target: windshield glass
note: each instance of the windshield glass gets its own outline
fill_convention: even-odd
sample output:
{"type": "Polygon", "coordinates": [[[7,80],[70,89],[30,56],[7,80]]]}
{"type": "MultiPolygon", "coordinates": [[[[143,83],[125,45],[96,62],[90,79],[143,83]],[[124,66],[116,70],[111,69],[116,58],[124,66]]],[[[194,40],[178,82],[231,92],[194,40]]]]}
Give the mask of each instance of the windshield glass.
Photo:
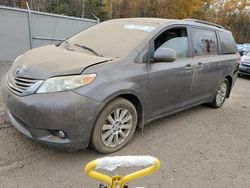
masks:
{"type": "Polygon", "coordinates": [[[77,34],[63,42],[60,46],[72,50],[76,50],[84,53],[88,53],[93,55],[97,55],[93,51],[101,55],[102,56],[115,58],[120,57],[127,55],[155,29],[158,25],[157,23],[145,22],[140,22],[116,21],[112,21],[104,22],[92,27],[77,34]],[[82,45],[86,48],[81,48],[82,45]],[[87,46],[90,49],[86,49],[87,46]]]}
{"type": "Polygon", "coordinates": [[[246,55],[248,57],[250,57],[250,52],[247,52],[246,55]]]}

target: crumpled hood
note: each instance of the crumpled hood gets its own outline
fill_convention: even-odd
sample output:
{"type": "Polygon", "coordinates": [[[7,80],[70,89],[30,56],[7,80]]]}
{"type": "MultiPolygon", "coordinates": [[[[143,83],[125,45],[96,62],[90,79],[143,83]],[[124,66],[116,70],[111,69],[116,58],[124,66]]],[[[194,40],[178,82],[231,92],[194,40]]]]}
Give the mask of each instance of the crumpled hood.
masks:
{"type": "Polygon", "coordinates": [[[110,58],[102,57],[95,56],[82,53],[76,51],[72,51],[53,45],[49,45],[51,46],[47,46],[34,49],[27,52],[19,58],[17,60],[13,65],[11,69],[14,75],[20,77],[38,79],[46,79],[50,77],[58,76],[63,75],[70,75],[79,74],[87,67],[94,64],[105,62],[111,60],[110,58]]]}

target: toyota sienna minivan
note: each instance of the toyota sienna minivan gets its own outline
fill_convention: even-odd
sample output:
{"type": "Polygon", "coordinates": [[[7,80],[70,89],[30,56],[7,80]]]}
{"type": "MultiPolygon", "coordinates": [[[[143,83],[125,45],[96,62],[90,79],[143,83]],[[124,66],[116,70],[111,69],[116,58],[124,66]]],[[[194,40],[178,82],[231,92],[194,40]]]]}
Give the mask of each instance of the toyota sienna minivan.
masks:
{"type": "Polygon", "coordinates": [[[220,26],[215,24],[192,19],[180,20],[173,20],[153,18],[130,18],[128,19],[117,19],[101,23],[79,33],[59,44],[46,46],[30,50],[17,58],[3,80],[3,100],[5,104],[6,115],[15,128],[28,137],[38,142],[61,147],[69,150],[85,148],[89,146],[102,153],[110,153],[118,150],[125,146],[131,138],[137,128],[143,129],[144,125],[155,119],[205,103],[214,108],[219,108],[229,96],[236,79],[238,73],[240,57],[234,40],[231,33],[220,26]]]}

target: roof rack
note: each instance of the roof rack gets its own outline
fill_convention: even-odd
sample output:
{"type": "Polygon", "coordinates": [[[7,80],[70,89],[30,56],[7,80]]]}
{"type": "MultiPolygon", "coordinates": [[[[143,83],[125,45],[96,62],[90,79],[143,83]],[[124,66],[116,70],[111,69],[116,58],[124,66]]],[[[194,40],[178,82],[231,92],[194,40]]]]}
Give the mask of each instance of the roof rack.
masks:
{"type": "Polygon", "coordinates": [[[220,25],[205,21],[201,20],[194,19],[188,18],[187,19],[183,19],[183,20],[188,21],[193,21],[193,22],[205,24],[213,26],[220,28],[223,28],[224,30],[224,27],[220,25]]]}

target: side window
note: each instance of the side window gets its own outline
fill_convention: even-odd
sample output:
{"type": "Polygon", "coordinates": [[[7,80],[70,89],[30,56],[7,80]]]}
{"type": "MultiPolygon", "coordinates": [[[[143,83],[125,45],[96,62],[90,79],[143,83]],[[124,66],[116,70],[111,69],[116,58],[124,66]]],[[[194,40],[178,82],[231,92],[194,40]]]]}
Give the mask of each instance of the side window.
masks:
{"type": "Polygon", "coordinates": [[[222,54],[234,54],[238,52],[237,47],[233,37],[231,33],[231,32],[226,31],[222,32],[220,31],[218,32],[221,44],[221,50],[222,54]]]}
{"type": "Polygon", "coordinates": [[[156,38],[154,42],[155,50],[154,48],[155,52],[158,48],[168,48],[173,49],[176,51],[177,59],[180,58],[184,58],[188,57],[188,44],[187,33],[187,29],[184,27],[180,27],[182,28],[178,28],[170,29],[165,31],[156,38]]]}
{"type": "Polygon", "coordinates": [[[215,31],[208,30],[195,28],[191,28],[191,32],[192,50],[192,55],[195,56],[214,55],[218,54],[218,50],[217,39],[215,31]]]}

